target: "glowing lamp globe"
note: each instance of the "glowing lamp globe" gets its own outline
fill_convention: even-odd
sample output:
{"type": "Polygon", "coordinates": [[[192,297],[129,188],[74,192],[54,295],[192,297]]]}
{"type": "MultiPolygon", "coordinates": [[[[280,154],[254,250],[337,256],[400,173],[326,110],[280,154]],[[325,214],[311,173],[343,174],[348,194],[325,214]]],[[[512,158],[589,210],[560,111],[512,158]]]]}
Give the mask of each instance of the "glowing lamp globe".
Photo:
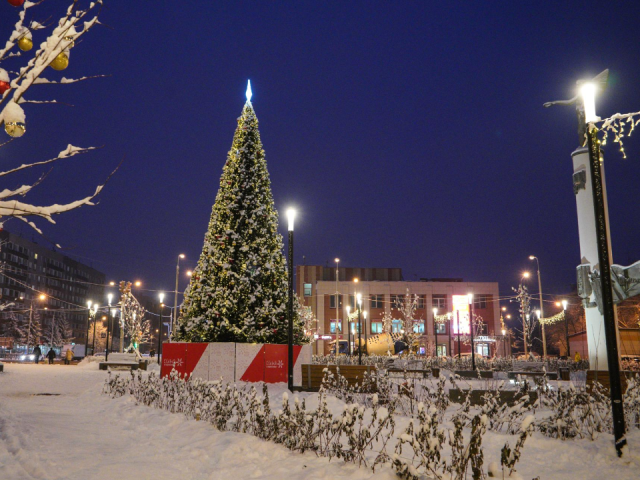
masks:
{"type": "Polygon", "coordinates": [[[18,41],[17,43],[18,47],[20,50],[25,52],[30,51],[33,47],[33,43],[32,39],[26,36],[22,36],[18,41]]]}
{"type": "Polygon", "coordinates": [[[23,5],[24,1],[25,0],[7,0],[7,2],[11,5],[15,7],[19,7],[23,5]]]}
{"type": "Polygon", "coordinates": [[[57,55],[55,59],[50,63],[50,65],[54,70],[59,71],[65,70],[68,67],[69,63],[69,58],[67,54],[63,52],[61,52],[61,53],[57,55]]]}
{"type": "Polygon", "coordinates": [[[26,127],[24,123],[20,122],[9,122],[5,121],[5,130],[8,135],[12,137],[17,138],[22,137],[26,131],[26,127]]]}

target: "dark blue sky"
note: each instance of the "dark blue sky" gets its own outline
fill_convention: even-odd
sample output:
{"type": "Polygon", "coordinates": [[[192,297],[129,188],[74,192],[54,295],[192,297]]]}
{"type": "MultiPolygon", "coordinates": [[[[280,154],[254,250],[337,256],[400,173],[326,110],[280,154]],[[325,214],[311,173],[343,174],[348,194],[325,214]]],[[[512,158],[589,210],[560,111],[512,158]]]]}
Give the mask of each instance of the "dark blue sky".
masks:
{"type": "MultiPolygon", "coordinates": [[[[573,108],[542,109],[543,102],[571,97],[575,80],[611,68],[610,88],[597,103],[600,116],[640,110],[640,45],[636,37],[639,10],[635,2],[337,2],[127,2],[107,0],[100,19],[111,28],[97,27],[74,48],[66,77],[106,73],[111,77],[74,85],[33,87],[30,99],[56,98],[76,106],[27,105],[28,133],[0,152],[2,167],[51,157],[67,145],[105,145],[100,152],[61,163],[30,198],[35,202],[68,201],[89,193],[125,157],[124,164],[100,197],[100,204],[59,217],[55,226],[39,222],[46,235],[115,280],[140,278],[149,289],[173,289],[176,255],[186,253],[185,268],[196,265],[219,179],[245,97],[246,81],[250,77],[277,208],[296,205],[301,212],[296,228],[296,263],[324,264],[338,255],[345,266],[402,267],[406,280],[422,277],[459,277],[479,281],[499,281],[504,294],[518,281],[522,270],[531,268],[530,253],[540,257],[545,293],[564,293],[574,281],[579,254],[570,152],[578,145],[573,108]]],[[[629,158],[624,161],[612,144],[605,152],[615,263],[628,264],[640,259],[640,211],[636,197],[640,180],[640,141],[632,136],[625,144],[629,158]]],[[[7,37],[15,11],[2,3],[0,10],[1,33],[7,37]]],[[[46,2],[39,16],[64,2],[46,2]]],[[[11,220],[6,229],[27,231],[11,220]]]]}

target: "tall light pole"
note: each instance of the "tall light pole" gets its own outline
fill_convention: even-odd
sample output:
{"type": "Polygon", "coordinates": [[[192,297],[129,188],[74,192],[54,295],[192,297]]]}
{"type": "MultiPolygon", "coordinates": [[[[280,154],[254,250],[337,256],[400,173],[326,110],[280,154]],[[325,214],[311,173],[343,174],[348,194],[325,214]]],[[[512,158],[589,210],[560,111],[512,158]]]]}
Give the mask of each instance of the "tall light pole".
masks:
{"type": "Polygon", "coordinates": [[[364,343],[364,347],[367,351],[367,356],[368,354],[368,344],[367,321],[367,311],[363,311],[363,325],[365,341],[364,343]]]}
{"type": "Polygon", "coordinates": [[[107,297],[108,297],[108,310],[107,331],[106,348],[105,357],[105,361],[108,361],[109,347],[109,336],[111,332],[112,311],[111,307],[111,303],[113,298],[113,294],[109,293],[107,297]]]}
{"type": "Polygon", "coordinates": [[[597,265],[600,283],[596,288],[601,288],[601,308],[597,309],[589,304],[588,293],[584,291],[586,325],[590,362],[603,370],[608,367],[615,444],[618,456],[621,456],[626,442],[624,435],[625,429],[620,372],[617,323],[612,290],[610,237],[603,163],[598,136],[598,129],[595,124],[601,119],[596,115],[595,98],[598,90],[606,88],[609,71],[605,70],[588,82],[583,80],[577,82],[580,87],[577,95],[571,100],[556,102],[549,102],[544,105],[549,106],[556,104],[576,106],[579,121],[580,147],[572,153],[574,171],[573,182],[578,214],[581,266],[591,267],[593,274],[597,265]],[[603,329],[605,336],[605,344],[596,340],[603,329]]]}
{"type": "Polygon", "coordinates": [[[178,309],[177,305],[178,299],[179,277],[179,264],[180,260],[185,258],[185,254],[179,254],[177,259],[175,284],[174,301],[173,318],[172,320],[171,331],[173,334],[177,321],[177,315],[178,309]]]}
{"type": "Polygon", "coordinates": [[[359,292],[356,296],[357,301],[358,315],[358,357],[359,365],[362,365],[362,344],[361,340],[362,326],[362,297],[359,292]]]}
{"type": "Polygon", "coordinates": [[[288,220],[288,387],[289,391],[293,391],[294,369],[293,363],[294,359],[293,350],[293,272],[294,225],[296,211],[290,208],[286,212],[288,220]]]}
{"type": "Polygon", "coordinates": [[[433,321],[435,340],[435,356],[438,357],[438,341],[437,334],[438,334],[437,330],[436,315],[437,317],[438,308],[434,306],[432,310],[433,314],[433,321]]]}
{"type": "Polygon", "coordinates": [[[164,304],[163,305],[164,297],[164,293],[160,293],[159,296],[160,303],[159,306],[159,317],[158,340],[158,344],[157,359],[158,365],[162,365],[160,363],[161,344],[162,332],[162,312],[164,304]]]}
{"type": "Polygon", "coordinates": [[[569,339],[568,320],[568,316],[566,312],[568,304],[568,300],[562,300],[561,303],[563,308],[565,323],[565,334],[567,346],[567,360],[570,360],[570,348],[569,339]]]}
{"type": "Polygon", "coordinates": [[[336,331],[335,344],[336,346],[335,351],[337,357],[340,352],[340,332],[342,324],[340,322],[340,310],[339,301],[340,297],[339,288],[339,258],[335,258],[336,266],[336,304],[335,302],[336,310],[336,331]]]}
{"type": "Polygon", "coordinates": [[[86,335],[85,348],[85,357],[89,356],[88,355],[88,340],[90,324],[91,316],[91,307],[93,302],[91,300],[87,301],[88,314],[87,321],[86,335]]]}
{"type": "MultiPolygon", "coordinates": [[[[524,352],[525,358],[528,354],[527,336],[527,328],[528,324],[529,316],[527,312],[521,312],[523,325],[523,334],[524,352]]],[[[522,285],[524,279],[528,279],[530,276],[530,272],[523,272],[520,283],[522,285]]]]}
{"type": "Polygon", "coordinates": [[[351,327],[350,310],[350,306],[348,305],[346,306],[347,318],[348,339],[348,352],[350,356],[352,355],[351,342],[351,327]]]}
{"type": "Polygon", "coordinates": [[[476,371],[475,364],[475,360],[474,337],[473,313],[473,297],[474,299],[473,293],[468,293],[467,295],[469,306],[469,310],[470,332],[471,350],[472,366],[472,371],[476,371]]]}
{"type": "Polygon", "coordinates": [[[547,355],[547,350],[545,330],[545,326],[541,319],[544,318],[543,300],[542,295],[541,278],[539,260],[536,256],[530,254],[529,259],[532,260],[536,259],[537,267],[537,272],[539,292],[539,296],[540,312],[541,316],[539,318],[541,326],[542,339],[543,343],[543,358],[546,359],[547,355]]]}
{"type": "Polygon", "coordinates": [[[93,329],[92,350],[92,355],[95,355],[95,345],[96,327],[96,323],[97,323],[96,319],[98,308],[98,304],[94,302],[93,307],[93,324],[94,328],[93,329]]]}

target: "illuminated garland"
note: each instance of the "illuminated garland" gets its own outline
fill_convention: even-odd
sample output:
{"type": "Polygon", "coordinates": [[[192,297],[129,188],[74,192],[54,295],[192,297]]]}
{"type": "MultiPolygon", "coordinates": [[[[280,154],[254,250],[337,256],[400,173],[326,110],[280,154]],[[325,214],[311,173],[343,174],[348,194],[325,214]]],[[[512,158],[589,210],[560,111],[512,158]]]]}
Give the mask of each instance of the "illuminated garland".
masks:
{"type": "Polygon", "coordinates": [[[451,318],[452,314],[450,311],[449,313],[441,315],[435,315],[434,318],[434,322],[439,323],[443,323],[451,318]]]}
{"type": "Polygon", "coordinates": [[[565,315],[564,311],[561,311],[561,312],[551,317],[544,318],[540,318],[539,321],[542,324],[547,325],[554,324],[558,322],[562,321],[565,319],[565,315]]]}

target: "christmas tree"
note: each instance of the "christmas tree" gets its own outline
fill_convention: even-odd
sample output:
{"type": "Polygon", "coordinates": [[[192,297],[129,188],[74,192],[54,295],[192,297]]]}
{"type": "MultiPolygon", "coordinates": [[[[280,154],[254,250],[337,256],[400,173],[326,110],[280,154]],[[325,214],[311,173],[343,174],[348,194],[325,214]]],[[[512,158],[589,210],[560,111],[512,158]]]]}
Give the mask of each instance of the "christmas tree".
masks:
{"type": "MultiPolygon", "coordinates": [[[[265,156],[260,137],[257,118],[251,103],[250,83],[247,90],[247,101],[239,118],[232,145],[224,165],[219,188],[213,208],[201,255],[186,291],[181,311],[177,336],[178,340],[192,342],[287,343],[287,274],[281,235],[277,232],[278,214],[275,208],[265,156]]],[[[305,342],[304,330],[296,311],[294,322],[294,343],[305,342]]]]}

